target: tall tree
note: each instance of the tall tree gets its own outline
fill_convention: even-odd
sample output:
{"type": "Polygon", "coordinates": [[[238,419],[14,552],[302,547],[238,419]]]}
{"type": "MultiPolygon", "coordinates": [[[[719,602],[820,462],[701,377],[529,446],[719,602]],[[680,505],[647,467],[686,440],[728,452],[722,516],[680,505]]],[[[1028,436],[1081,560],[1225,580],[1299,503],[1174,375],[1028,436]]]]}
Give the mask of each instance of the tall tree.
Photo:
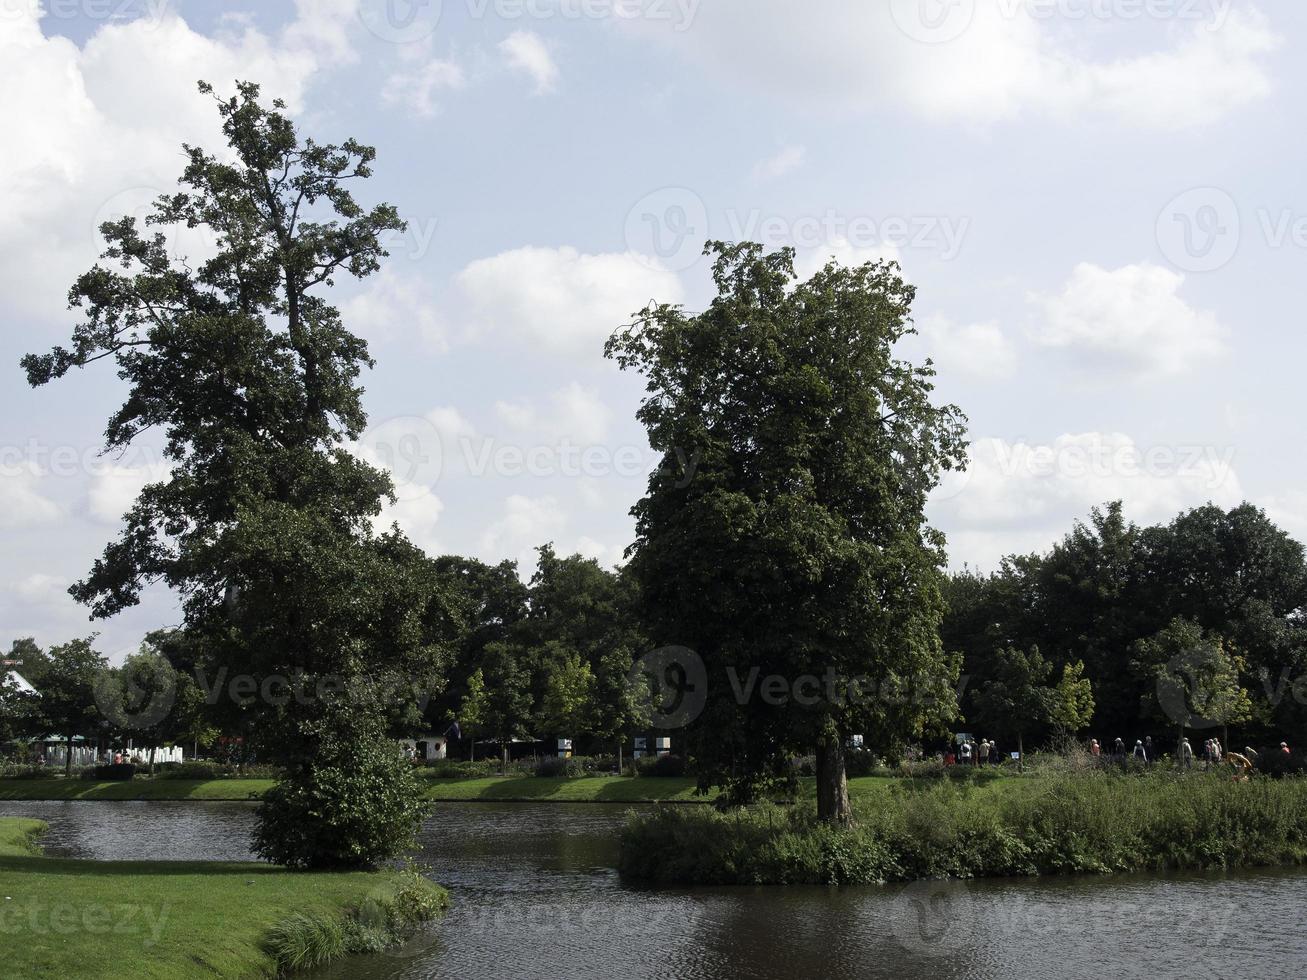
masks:
{"type": "Polygon", "coordinates": [[[89,737],[95,733],[103,717],[97,705],[96,692],[97,681],[107,666],[105,658],[93,649],[93,637],[73,641],[50,648],[47,654],[47,669],[42,678],[39,707],[40,727],[42,734],[49,738],[63,738],[66,746],[65,775],[71,775],[74,743],[76,737],[89,737]]]}
{"type": "Polygon", "coordinates": [[[1207,632],[1195,621],[1178,618],[1154,636],[1140,641],[1136,647],[1136,670],[1149,680],[1151,688],[1144,701],[1153,717],[1176,725],[1181,740],[1188,729],[1222,728],[1222,745],[1228,742],[1228,725],[1248,720],[1252,707],[1248,691],[1242,686],[1240,674],[1246,666],[1243,659],[1231,651],[1228,641],[1216,634],[1207,632]]]}
{"type": "Polygon", "coordinates": [[[469,679],[468,692],[461,707],[463,721],[471,731],[487,734],[499,744],[501,753],[501,770],[506,772],[512,741],[528,734],[528,724],[533,714],[533,703],[530,690],[530,676],[520,663],[521,651],[508,642],[497,642],[489,645],[485,652],[485,662],[469,679]]]}
{"type": "Polygon", "coordinates": [[[288,766],[284,792],[265,799],[260,818],[266,825],[296,830],[281,849],[264,834],[265,854],[297,866],[361,865],[383,859],[404,844],[404,833],[379,851],[371,851],[377,837],[341,815],[368,812],[367,785],[412,778],[385,741],[387,695],[373,696],[378,673],[430,676],[437,687],[446,651],[447,601],[428,562],[395,531],[378,537],[371,528],[392,488],[389,478],[345,449],[366,425],[358,376],[371,363],[365,342],[350,332],[323,294],[339,276],[366,277],[386,255],[381,236],[405,227],[390,204],[364,209],[350,189],[370,176],[375,150],[352,139],[335,146],[300,139],[280,100],[265,108],[256,85],[239,82],[235,96],[215,100],[229,148],[219,156],[188,145],[180,192],[159,198],[145,225],[202,227],[213,233],[214,255],[193,264],[170,256],[163,232],[146,233],[131,217],[102,225],[107,261],[78,278],[69,300],[82,315],[69,346],[23,359],[30,383],[40,386],[105,359],[113,360],[129,394],[106,428],[106,450],[120,451],[148,429],[162,430],[171,474],[144,489],[125,517],[125,529],[71,593],[103,618],[137,603],[144,587],[160,582],[182,593],[186,628],[211,662],[265,679],[293,677],[310,698],[253,698],[267,754],[288,766]],[[335,778],[328,750],[342,752],[340,764],[374,769],[334,783],[342,791],[365,793],[357,808],[315,806],[318,758],[335,778]],[[276,807],[303,808],[289,819],[270,820],[276,807]]]}
{"type": "Polygon", "coordinates": [[[988,727],[1017,736],[1019,766],[1024,764],[1024,739],[1032,731],[1044,725],[1071,733],[1085,727],[1092,716],[1094,708],[1091,686],[1081,675],[1081,664],[1064,667],[1059,678],[1055,680],[1055,665],[1043,656],[1036,646],[1026,651],[1009,647],[998,652],[991,675],[982,679],[975,698],[981,719],[988,727]]]}
{"type": "Polygon", "coordinates": [[[942,535],[927,525],[923,506],[943,471],[965,463],[964,418],[956,408],[931,402],[933,368],[895,358],[895,344],[909,333],[913,291],[890,262],[843,269],[833,262],[806,282],[797,282],[790,248],[765,255],[760,245],[709,243],[717,295],[705,312],[692,316],[676,306],[654,303],[608,341],[606,354],[646,377],[648,395],[637,413],[663,463],[633,511],[637,527],[630,563],[654,643],[688,646],[702,656],[710,675],[705,710],[690,732],[703,783],[724,784],[729,799],[746,800],[787,771],[785,755],[816,748],[819,816],[826,821],[850,820],[844,750],[855,732],[886,741],[910,736],[930,716],[956,707],[935,702],[928,711],[914,698],[847,696],[859,677],[874,677],[878,690],[957,672],[940,647],[942,535]],[[738,697],[727,677],[745,678],[755,671],[762,676],[833,678],[814,699],[738,697]]]}

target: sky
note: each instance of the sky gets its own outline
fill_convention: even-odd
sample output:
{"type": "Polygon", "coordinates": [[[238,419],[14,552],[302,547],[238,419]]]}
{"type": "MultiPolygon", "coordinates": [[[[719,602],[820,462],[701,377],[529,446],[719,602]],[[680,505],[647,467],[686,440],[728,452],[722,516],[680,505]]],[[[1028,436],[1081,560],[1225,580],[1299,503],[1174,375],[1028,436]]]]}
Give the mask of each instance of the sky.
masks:
{"type": "MultiPolygon", "coordinates": [[[[1131,520],[1151,524],[1203,503],[1258,503],[1289,532],[1307,539],[1307,467],[1299,450],[1304,337],[1298,323],[1307,241],[1306,137],[1297,120],[1307,84],[1307,11],[1302,4],[1209,0],[314,0],[221,3],[174,0],[0,0],[0,555],[0,641],[30,634],[46,645],[99,631],[99,648],[119,660],[150,629],[180,622],[177,598],[156,588],[137,609],[95,624],[65,591],[89,569],[140,488],[166,471],[152,434],[123,455],[101,456],[103,426],[125,392],[107,362],[32,391],[17,362],[66,339],[76,319],[65,307],[69,284],[96,261],[101,221],[136,213],[177,184],[183,142],[220,148],[216,112],[194,85],[202,77],[226,93],[244,79],[285,100],[303,135],[337,143],[351,136],[378,148],[375,176],[358,196],[393,203],[410,223],[379,274],[333,291],[350,327],[369,341],[378,365],[364,378],[371,427],[356,451],[393,471],[399,498],[385,513],[429,552],[516,559],[527,576],[540,543],[616,565],[633,536],[630,512],[655,461],[634,415],[644,384],[601,356],[604,339],[653,299],[701,310],[712,295],[702,244],[710,238],[795,246],[801,274],[825,264],[893,257],[919,291],[904,356],[935,359],[939,394],[969,415],[973,464],[933,495],[928,516],[948,537],[951,566],[994,570],[1003,554],[1046,549],[1094,506],[1122,498],[1131,520]]],[[[204,254],[204,236],[175,235],[177,255],[204,254]]]]}

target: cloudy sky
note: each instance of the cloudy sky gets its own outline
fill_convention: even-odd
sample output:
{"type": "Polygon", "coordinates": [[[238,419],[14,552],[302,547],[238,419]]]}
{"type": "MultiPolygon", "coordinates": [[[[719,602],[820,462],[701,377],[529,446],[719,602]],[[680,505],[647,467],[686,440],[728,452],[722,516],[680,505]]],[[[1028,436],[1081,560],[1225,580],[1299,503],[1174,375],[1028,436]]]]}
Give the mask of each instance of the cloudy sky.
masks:
{"type": "MultiPolygon", "coordinates": [[[[0,640],[27,634],[52,643],[93,629],[65,592],[114,534],[122,511],[161,465],[153,442],[117,459],[98,456],[99,433],[123,394],[111,370],[88,371],[39,391],[28,390],[16,362],[68,336],[67,287],[97,256],[95,227],[175,185],[182,140],[215,145],[215,114],[193,83],[254,79],[287,101],[305,134],[332,141],[353,135],[379,148],[371,199],[393,201],[411,224],[381,274],[337,293],[351,326],[370,341],[379,366],[366,380],[373,429],[358,450],[394,470],[401,497],[390,514],[427,550],[523,561],[545,540],[614,564],[632,535],[628,511],[653,460],[633,413],[643,388],[601,357],[603,338],[652,298],[700,308],[710,293],[700,246],[709,237],[796,246],[801,268],[893,255],[919,289],[912,354],[937,359],[941,395],[965,408],[975,443],[971,473],[940,488],[931,516],[949,535],[952,562],[993,569],[1002,553],[1045,548],[1093,505],[1122,497],[1136,521],[1164,520],[1188,505],[1256,501],[1296,534],[1307,536],[1307,467],[1299,450],[1303,337],[1298,321],[1307,248],[1307,197],[1298,109],[1304,104],[1307,11],[1302,4],[1208,0],[316,0],[250,3],[178,0],[0,0],[0,379],[0,640]]],[[[178,622],[176,600],[157,593],[141,608],[100,626],[103,650],[121,655],[150,627],[178,622]]],[[[177,238],[178,252],[202,252],[205,242],[177,238]]]]}

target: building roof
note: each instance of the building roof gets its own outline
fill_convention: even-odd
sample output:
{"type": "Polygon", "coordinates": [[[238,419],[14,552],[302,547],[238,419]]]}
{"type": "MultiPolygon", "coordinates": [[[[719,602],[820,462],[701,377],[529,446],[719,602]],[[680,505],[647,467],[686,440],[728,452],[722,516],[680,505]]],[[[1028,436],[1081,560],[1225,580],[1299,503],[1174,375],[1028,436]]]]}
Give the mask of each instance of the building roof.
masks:
{"type": "Polygon", "coordinates": [[[7,672],[7,681],[15,686],[21,692],[26,693],[37,694],[36,690],[19,674],[15,671],[11,670],[7,672]]]}

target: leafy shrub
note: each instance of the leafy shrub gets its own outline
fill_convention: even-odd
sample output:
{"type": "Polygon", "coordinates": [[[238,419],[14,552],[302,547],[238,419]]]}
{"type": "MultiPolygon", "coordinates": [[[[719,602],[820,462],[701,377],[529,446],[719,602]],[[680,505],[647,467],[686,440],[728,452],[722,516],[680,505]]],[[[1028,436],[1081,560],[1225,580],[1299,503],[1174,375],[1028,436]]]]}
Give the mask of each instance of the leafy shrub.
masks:
{"type": "Polygon", "coordinates": [[[158,768],[155,778],[166,779],[189,780],[213,780],[231,777],[234,772],[234,768],[211,762],[192,761],[183,763],[172,763],[158,768]]]}
{"type": "Polygon", "coordinates": [[[635,774],[644,777],[683,777],[687,771],[685,759],[680,755],[666,754],[668,755],[645,756],[635,761],[635,774]]]}
{"type": "Polygon", "coordinates": [[[796,776],[803,778],[812,778],[816,776],[816,759],[815,755],[808,755],[794,758],[791,763],[793,769],[796,776]]]}
{"type": "Polygon", "coordinates": [[[93,766],[83,773],[83,778],[98,781],[131,781],[135,776],[137,768],[134,764],[126,763],[93,766]]]}
{"type": "Polygon", "coordinates": [[[560,778],[576,778],[587,775],[580,760],[576,758],[546,757],[541,758],[537,764],[534,774],[539,777],[560,778]]]}
{"type": "Polygon", "coordinates": [[[13,765],[0,770],[0,778],[17,779],[52,779],[62,775],[62,769],[55,767],[28,765],[13,765]]]}
{"type": "Polygon", "coordinates": [[[611,754],[576,757],[586,773],[595,774],[610,774],[618,772],[618,756],[611,754]]]}
{"type": "Polygon", "coordinates": [[[629,878],[667,884],[852,884],[928,878],[1219,868],[1307,862],[1307,779],[1255,779],[1247,783],[1233,783],[1226,774],[1158,774],[1149,778],[1094,773],[1023,780],[1011,789],[988,791],[952,779],[895,787],[849,829],[819,824],[809,810],[768,805],[720,812],[708,807],[664,807],[633,817],[623,833],[620,869],[629,878]]]}
{"type": "Polygon", "coordinates": [[[320,743],[318,755],[310,762],[288,773],[261,801],[253,843],[254,852],[268,861],[294,868],[369,868],[401,853],[410,846],[427,810],[413,768],[400,758],[391,740],[383,737],[341,737],[329,735],[320,743]]]}
{"type": "Polygon", "coordinates": [[[420,770],[426,778],[450,779],[483,778],[499,774],[499,761],[492,759],[469,761],[445,759],[434,760],[423,765],[420,770]]]}

